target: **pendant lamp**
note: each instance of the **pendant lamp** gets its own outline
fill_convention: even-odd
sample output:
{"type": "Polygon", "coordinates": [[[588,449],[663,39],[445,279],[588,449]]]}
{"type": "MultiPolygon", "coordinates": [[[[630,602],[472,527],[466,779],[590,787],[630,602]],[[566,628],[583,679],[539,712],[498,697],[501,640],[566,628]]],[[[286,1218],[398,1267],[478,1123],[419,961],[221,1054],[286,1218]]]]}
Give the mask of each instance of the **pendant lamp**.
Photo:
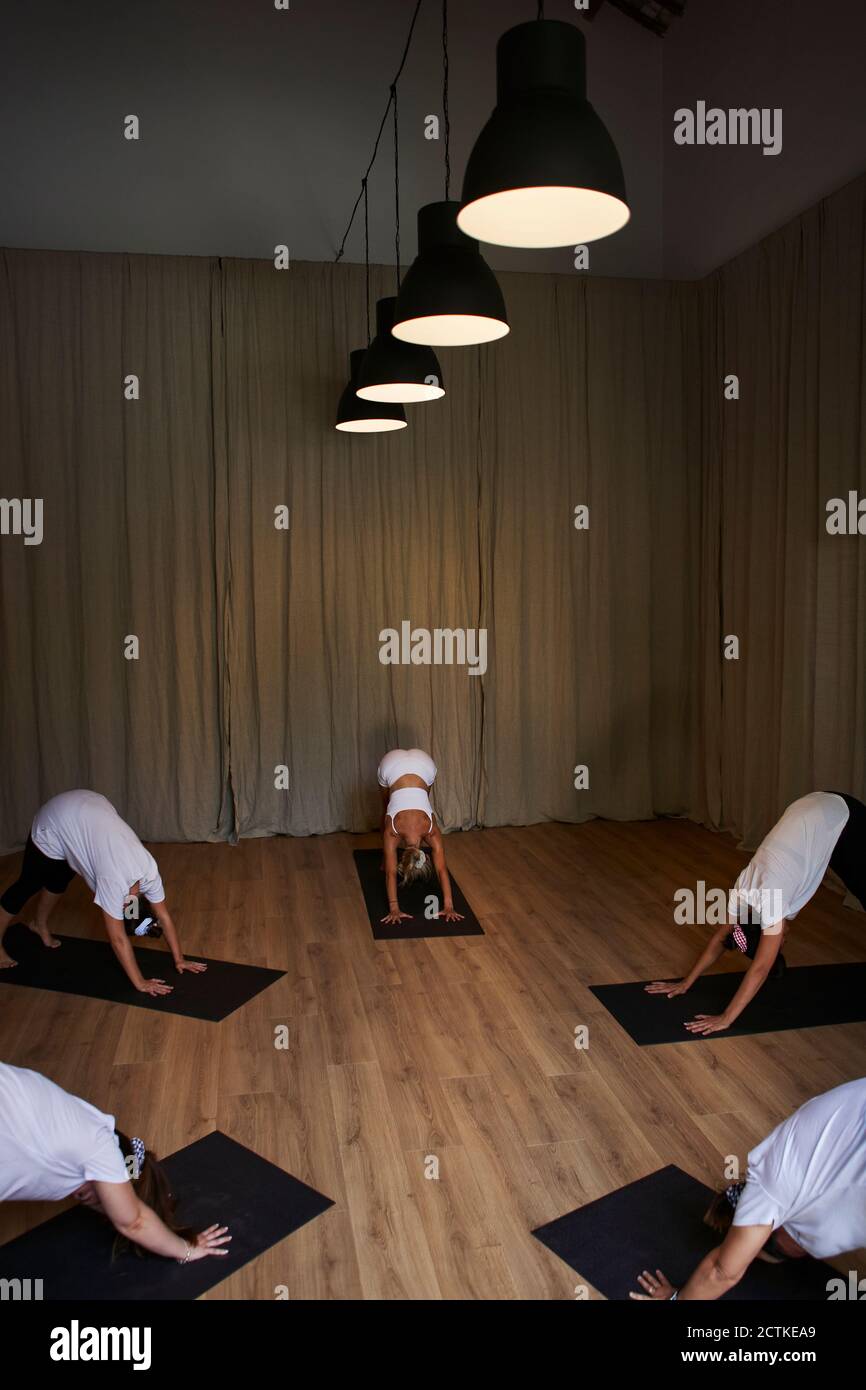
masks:
{"type": "Polygon", "coordinates": [[[450,199],[450,138],[448,34],[448,0],[442,0],[443,92],[445,198],[418,210],[418,255],[405,276],[397,298],[393,334],[404,341],[441,346],[462,346],[492,341],[510,332],[503,297],[495,276],[480,254],[478,243],[459,229],[455,220],[461,204],[450,199]]]}
{"type": "Polygon", "coordinates": [[[360,368],[368,349],[362,348],[350,352],[350,379],[340,399],[337,412],[336,429],[344,432],[359,433],[387,432],[405,428],[407,423],[405,412],[401,405],[385,405],[359,398],[356,390],[360,368]]]}
{"type": "Polygon", "coordinates": [[[376,301],[376,333],[360,367],[357,389],[358,397],[367,401],[415,403],[439,398],[445,394],[440,366],[432,348],[402,341],[392,335],[396,297],[391,296],[376,301]]]}
{"type": "Polygon", "coordinates": [[[539,248],[581,244],[610,235],[623,227],[630,217],[621,165],[614,142],[586,96],[585,39],[579,28],[565,22],[539,19],[516,26],[502,35],[497,46],[497,103],[470,156],[465,173],[462,204],[457,220],[462,232],[481,241],[507,246],[539,248]]]}
{"type": "Polygon", "coordinates": [[[462,346],[492,341],[509,333],[504,299],[495,275],[480,254],[477,242],[461,231],[455,222],[460,203],[449,200],[429,204],[418,211],[419,253],[403,279],[395,308],[394,336],[407,342],[444,346],[462,346]]]}

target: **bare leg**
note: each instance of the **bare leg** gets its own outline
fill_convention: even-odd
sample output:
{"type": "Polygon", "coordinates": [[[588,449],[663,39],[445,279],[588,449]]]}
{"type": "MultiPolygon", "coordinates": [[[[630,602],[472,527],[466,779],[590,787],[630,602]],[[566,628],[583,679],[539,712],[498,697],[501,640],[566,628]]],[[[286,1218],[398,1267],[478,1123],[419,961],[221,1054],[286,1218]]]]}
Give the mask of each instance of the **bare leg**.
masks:
{"type": "Polygon", "coordinates": [[[62,895],[52,893],[43,888],[38,897],[34,921],[30,924],[30,929],[38,935],[46,947],[55,948],[63,944],[48,930],[48,918],[62,895]]]}
{"type": "Polygon", "coordinates": [[[3,946],[3,938],[7,927],[13,919],[11,914],[0,908],[0,969],[8,968],[18,965],[16,961],[8,955],[3,946]]]}

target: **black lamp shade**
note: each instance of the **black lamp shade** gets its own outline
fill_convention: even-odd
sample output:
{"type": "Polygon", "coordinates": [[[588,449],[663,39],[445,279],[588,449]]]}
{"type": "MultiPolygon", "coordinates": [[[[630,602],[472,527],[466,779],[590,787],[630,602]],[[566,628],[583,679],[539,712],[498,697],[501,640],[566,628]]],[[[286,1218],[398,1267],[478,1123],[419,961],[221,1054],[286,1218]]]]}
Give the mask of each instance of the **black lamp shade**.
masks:
{"type": "Polygon", "coordinates": [[[378,300],[376,308],[376,334],[361,365],[356,393],[364,400],[392,403],[429,401],[444,395],[441,369],[435,354],[429,346],[420,346],[402,341],[392,335],[396,297],[389,297],[378,300]]]}
{"type": "Polygon", "coordinates": [[[344,432],[357,433],[386,432],[405,428],[407,423],[405,412],[401,406],[396,404],[384,404],[359,398],[356,391],[361,365],[368,349],[361,348],[350,353],[350,380],[342,394],[337,410],[336,429],[344,432]]]}
{"type": "Polygon", "coordinates": [[[583,244],[618,231],[629,220],[623,173],[615,144],[586,96],[584,36],[576,26],[562,22],[538,20],[516,26],[502,35],[497,46],[497,105],[476,142],[466,167],[458,225],[469,236],[495,244],[523,247],[543,247],[583,244]]]}
{"type": "Polygon", "coordinates": [[[460,205],[457,201],[440,201],[423,206],[418,213],[418,255],[404,277],[397,300],[392,331],[395,337],[405,341],[436,346],[462,346],[496,340],[509,332],[504,300],[495,275],[480,254],[477,241],[465,235],[457,225],[456,218],[460,205]]]}

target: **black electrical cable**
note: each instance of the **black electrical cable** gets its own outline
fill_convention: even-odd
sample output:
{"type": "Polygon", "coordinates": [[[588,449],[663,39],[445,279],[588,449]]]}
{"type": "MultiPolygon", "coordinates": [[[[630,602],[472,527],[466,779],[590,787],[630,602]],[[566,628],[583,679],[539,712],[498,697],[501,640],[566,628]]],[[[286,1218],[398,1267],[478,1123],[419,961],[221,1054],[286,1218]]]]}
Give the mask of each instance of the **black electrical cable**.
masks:
{"type": "Polygon", "coordinates": [[[450,187],[450,125],[448,100],[449,94],[448,24],[448,0],[443,0],[443,28],[442,32],[443,50],[443,110],[445,133],[445,201],[449,201],[450,187]]]}
{"type": "Polygon", "coordinates": [[[370,160],[362,180],[360,191],[354,205],[338,251],[335,257],[335,262],[339,262],[344,254],[347,239],[354,223],[354,219],[365,192],[366,181],[373,167],[376,158],[381,137],[387,120],[396,86],[406,62],[419,11],[423,0],[417,0],[400,63],[396,73],[390,85],[388,101],[380,123],[370,160]]]}
{"type": "Polygon", "coordinates": [[[367,341],[368,348],[371,342],[370,323],[370,277],[369,244],[368,201],[367,178],[365,177],[363,181],[364,213],[365,274],[365,298],[367,341]]]}
{"type": "Polygon", "coordinates": [[[396,291],[399,296],[400,289],[400,210],[399,187],[399,142],[398,119],[398,101],[396,83],[391,90],[394,118],[394,171],[395,193],[395,249],[396,291]]]}

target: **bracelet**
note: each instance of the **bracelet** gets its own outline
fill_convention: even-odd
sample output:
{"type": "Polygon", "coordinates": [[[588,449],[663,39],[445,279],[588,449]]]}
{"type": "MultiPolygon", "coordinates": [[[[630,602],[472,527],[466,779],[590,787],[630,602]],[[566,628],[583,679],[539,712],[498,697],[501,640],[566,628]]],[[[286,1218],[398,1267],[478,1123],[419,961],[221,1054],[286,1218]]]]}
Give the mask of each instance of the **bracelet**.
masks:
{"type": "Polygon", "coordinates": [[[184,1265],[188,1263],[191,1257],[192,1251],[192,1246],[188,1243],[186,1243],[186,1252],[184,1258],[176,1260],[179,1265],[184,1265]]]}
{"type": "Polygon", "coordinates": [[[675,1289],[674,1290],[668,1301],[676,1301],[678,1298],[679,1289],[675,1289]]]}

